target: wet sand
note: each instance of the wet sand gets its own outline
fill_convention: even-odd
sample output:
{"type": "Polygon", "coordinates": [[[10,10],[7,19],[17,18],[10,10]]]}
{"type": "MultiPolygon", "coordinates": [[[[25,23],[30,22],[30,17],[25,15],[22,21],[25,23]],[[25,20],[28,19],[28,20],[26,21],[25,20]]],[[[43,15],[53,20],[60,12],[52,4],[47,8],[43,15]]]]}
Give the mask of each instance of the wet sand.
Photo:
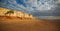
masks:
{"type": "Polygon", "coordinates": [[[57,20],[55,21],[51,20],[53,21],[48,20],[44,20],[33,18],[25,18],[13,17],[8,17],[0,16],[0,31],[60,31],[60,19],[59,21],[57,20]]]}

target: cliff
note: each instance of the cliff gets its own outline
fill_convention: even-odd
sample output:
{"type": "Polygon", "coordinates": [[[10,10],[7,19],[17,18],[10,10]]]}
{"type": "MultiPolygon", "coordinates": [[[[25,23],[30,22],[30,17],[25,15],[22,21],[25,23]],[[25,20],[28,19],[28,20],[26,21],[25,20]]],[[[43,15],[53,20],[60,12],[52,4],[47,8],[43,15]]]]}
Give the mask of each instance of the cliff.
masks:
{"type": "Polygon", "coordinates": [[[8,8],[0,8],[0,31],[60,31],[60,27],[59,29],[60,25],[60,23],[57,19],[57,22],[52,20],[53,21],[46,20],[48,21],[44,20],[43,20],[35,18],[31,15],[20,11],[7,9],[8,8]],[[21,18],[20,19],[20,17],[21,17],[21,18]]]}
{"type": "Polygon", "coordinates": [[[0,6],[0,16],[13,16],[17,17],[15,16],[20,17],[32,18],[33,16],[30,14],[25,13],[17,10],[12,10],[5,8],[1,8],[0,6]]]}

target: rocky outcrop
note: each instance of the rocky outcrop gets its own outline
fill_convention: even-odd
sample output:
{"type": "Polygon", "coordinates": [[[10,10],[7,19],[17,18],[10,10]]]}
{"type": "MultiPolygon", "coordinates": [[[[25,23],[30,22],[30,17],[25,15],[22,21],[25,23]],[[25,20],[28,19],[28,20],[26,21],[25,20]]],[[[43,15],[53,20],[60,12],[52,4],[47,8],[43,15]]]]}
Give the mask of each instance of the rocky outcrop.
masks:
{"type": "Polygon", "coordinates": [[[12,10],[5,8],[0,8],[0,16],[14,16],[21,17],[32,18],[33,16],[29,14],[16,10],[12,10]]]}

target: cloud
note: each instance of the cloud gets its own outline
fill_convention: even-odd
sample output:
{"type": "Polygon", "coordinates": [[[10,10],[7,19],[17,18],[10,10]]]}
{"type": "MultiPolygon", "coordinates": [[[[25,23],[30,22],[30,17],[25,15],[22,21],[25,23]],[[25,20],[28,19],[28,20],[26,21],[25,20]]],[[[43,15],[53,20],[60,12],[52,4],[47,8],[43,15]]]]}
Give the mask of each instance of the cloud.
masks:
{"type": "MultiPolygon", "coordinates": [[[[38,0],[30,0],[26,1],[24,0],[24,2],[29,6],[27,7],[32,7],[30,8],[34,7],[35,7],[36,10],[40,10],[41,11],[45,10],[49,10],[55,6],[54,4],[55,4],[54,0],[47,0],[49,1],[45,0],[41,1],[43,0],[36,1],[38,0]]],[[[34,9],[35,8],[33,8],[33,9],[34,9]]]]}
{"type": "MultiPolygon", "coordinates": [[[[23,0],[23,2],[26,6],[26,8],[23,4],[19,4],[16,0],[2,0],[2,4],[0,6],[12,9],[15,9],[20,10],[24,12],[33,13],[34,11],[34,13],[38,11],[47,11],[54,9],[55,9],[56,5],[55,2],[57,1],[51,0],[23,0]]],[[[44,12],[42,12],[42,13],[43,13],[44,12]]]]}
{"type": "Polygon", "coordinates": [[[0,5],[0,6],[12,9],[15,9],[22,10],[26,8],[24,6],[17,3],[16,0],[6,0],[1,2],[3,3],[0,5]]]}
{"type": "Polygon", "coordinates": [[[60,0],[57,0],[57,3],[60,3],[60,0]]]}
{"type": "MultiPolygon", "coordinates": [[[[43,10],[49,10],[54,7],[54,4],[55,2],[53,0],[47,1],[47,0],[44,0],[42,1],[42,0],[40,0],[38,1],[38,0],[23,0],[23,1],[26,4],[26,7],[24,7],[24,5],[20,4],[17,3],[16,0],[5,0],[5,2],[2,4],[7,5],[7,3],[11,3],[9,4],[11,7],[16,6],[14,8],[21,8],[25,10],[28,10],[28,11],[30,10],[30,11],[34,11],[34,10],[40,10],[40,11],[43,11],[43,10]],[[28,9],[30,9],[28,10],[28,9]]],[[[9,7],[9,6],[8,6],[9,7]]],[[[19,10],[20,10],[20,9],[19,10]]]]}
{"type": "Polygon", "coordinates": [[[15,1],[17,0],[2,0],[1,2],[0,0],[0,5],[1,7],[5,7],[11,9],[21,10],[21,11],[29,13],[33,15],[34,16],[44,19],[59,19],[59,17],[54,17],[56,16],[60,16],[60,0],[54,0],[56,1],[52,0],[23,0],[23,2],[26,6],[26,8],[23,4],[19,4],[17,1],[19,0],[15,1]],[[58,5],[57,6],[57,4],[58,4],[58,5]]]}

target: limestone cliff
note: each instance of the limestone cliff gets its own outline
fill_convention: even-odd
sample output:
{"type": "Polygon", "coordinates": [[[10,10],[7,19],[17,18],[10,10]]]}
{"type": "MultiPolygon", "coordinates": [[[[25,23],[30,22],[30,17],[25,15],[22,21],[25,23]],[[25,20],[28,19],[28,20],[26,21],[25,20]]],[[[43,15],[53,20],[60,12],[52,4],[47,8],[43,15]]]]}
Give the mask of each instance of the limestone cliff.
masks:
{"type": "Polygon", "coordinates": [[[33,16],[29,14],[16,10],[12,10],[5,8],[1,8],[0,6],[0,16],[14,16],[21,17],[25,17],[32,18],[33,16]]]}

